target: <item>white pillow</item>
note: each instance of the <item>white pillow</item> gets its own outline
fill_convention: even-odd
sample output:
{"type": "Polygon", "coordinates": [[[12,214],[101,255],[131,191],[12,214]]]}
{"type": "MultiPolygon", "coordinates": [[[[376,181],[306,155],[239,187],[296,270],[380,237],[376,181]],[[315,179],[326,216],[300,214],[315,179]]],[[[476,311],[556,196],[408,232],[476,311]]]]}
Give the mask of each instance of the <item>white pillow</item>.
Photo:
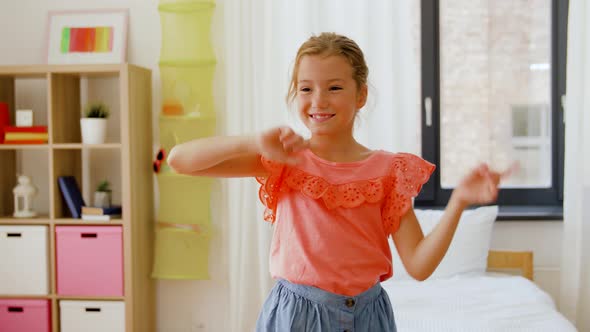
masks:
{"type": "MultiPolygon", "coordinates": [[[[482,273],[486,271],[488,253],[490,249],[490,245],[492,234],[492,227],[498,213],[498,206],[486,206],[463,212],[453,239],[447,252],[439,265],[429,279],[433,279],[448,278],[458,274],[471,272],[482,273]]],[[[440,210],[420,210],[416,209],[415,213],[425,236],[437,225],[444,211],[440,210]]],[[[393,263],[393,280],[406,280],[413,279],[406,271],[403,265],[393,242],[390,237],[389,241],[392,253],[393,263]]]]}

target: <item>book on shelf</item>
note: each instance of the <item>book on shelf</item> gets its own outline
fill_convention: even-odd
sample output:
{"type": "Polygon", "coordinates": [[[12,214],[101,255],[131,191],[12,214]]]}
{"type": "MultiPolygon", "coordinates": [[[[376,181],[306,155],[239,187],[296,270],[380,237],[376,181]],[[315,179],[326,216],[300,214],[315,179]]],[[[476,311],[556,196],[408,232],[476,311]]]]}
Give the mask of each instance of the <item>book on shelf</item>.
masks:
{"type": "Polygon", "coordinates": [[[48,138],[48,133],[44,133],[14,132],[5,132],[5,137],[4,135],[5,140],[9,141],[10,140],[45,140],[45,142],[48,138]]]}
{"type": "Polygon", "coordinates": [[[121,218],[121,215],[89,215],[82,213],[81,218],[82,220],[93,221],[109,221],[113,219],[116,219],[121,218]]]}
{"type": "Polygon", "coordinates": [[[120,205],[114,205],[107,208],[83,206],[81,211],[83,215],[121,215],[122,213],[122,209],[120,205]]]}
{"type": "Polygon", "coordinates": [[[7,133],[47,133],[47,126],[31,126],[27,127],[23,126],[5,126],[3,130],[7,133]]]}
{"type": "Polygon", "coordinates": [[[73,219],[74,218],[81,218],[81,208],[86,205],[84,201],[75,177],[73,176],[59,176],[58,179],[58,184],[64,200],[73,219]]]}
{"type": "Polygon", "coordinates": [[[32,126],[28,127],[10,126],[5,126],[3,130],[4,132],[4,144],[44,144],[48,142],[48,137],[47,126],[32,126]]]}

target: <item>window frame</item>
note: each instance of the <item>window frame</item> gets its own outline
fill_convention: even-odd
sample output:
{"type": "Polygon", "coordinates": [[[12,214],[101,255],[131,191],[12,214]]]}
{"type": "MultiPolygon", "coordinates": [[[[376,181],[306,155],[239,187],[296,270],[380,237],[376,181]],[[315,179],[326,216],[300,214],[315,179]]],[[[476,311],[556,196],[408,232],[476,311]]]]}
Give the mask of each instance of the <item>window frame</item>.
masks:
{"type": "MultiPolygon", "coordinates": [[[[564,130],[562,97],[565,92],[567,29],[568,0],[551,0],[552,11],[551,16],[551,106],[552,122],[551,126],[552,136],[552,188],[508,188],[500,190],[497,202],[504,214],[505,219],[534,220],[546,219],[551,220],[562,219],[563,194],[564,146],[564,130]]],[[[421,89],[421,120],[422,157],[440,166],[440,87],[439,0],[421,0],[421,89]],[[431,112],[429,117],[432,121],[429,127],[426,122],[427,117],[425,103],[426,98],[430,98],[431,112]]],[[[415,206],[439,208],[446,206],[453,189],[442,189],[440,183],[440,168],[438,167],[424,186],[420,194],[415,200],[415,206]]]]}

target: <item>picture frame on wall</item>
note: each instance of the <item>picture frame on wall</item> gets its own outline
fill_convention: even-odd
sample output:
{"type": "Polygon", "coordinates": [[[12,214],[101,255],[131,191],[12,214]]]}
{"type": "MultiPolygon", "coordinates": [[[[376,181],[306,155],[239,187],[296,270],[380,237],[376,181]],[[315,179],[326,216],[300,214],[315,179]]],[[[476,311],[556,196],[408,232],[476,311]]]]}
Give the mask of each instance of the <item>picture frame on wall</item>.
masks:
{"type": "Polygon", "coordinates": [[[126,62],[128,23],[129,9],[108,9],[106,10],[64,11],[50,11],[48,15],[46,51],[48,64],[117,64],[126,62]]]}

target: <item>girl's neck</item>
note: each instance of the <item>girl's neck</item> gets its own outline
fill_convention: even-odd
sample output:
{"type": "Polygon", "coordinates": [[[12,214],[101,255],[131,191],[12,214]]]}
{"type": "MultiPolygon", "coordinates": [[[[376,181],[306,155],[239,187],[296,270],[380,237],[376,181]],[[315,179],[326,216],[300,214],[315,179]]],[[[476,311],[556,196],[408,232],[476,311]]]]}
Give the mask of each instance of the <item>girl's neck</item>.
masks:
{"type": "Polygon", "coordinates": [[[312,136],[309,142],[309,147],[312,152],[319,157],[326,160],[336,162],[351,162],[365,159],[371,150],[365,147],[359,143],[351,136],[338,139],[332,136],[312,135],[312,136]]]}

